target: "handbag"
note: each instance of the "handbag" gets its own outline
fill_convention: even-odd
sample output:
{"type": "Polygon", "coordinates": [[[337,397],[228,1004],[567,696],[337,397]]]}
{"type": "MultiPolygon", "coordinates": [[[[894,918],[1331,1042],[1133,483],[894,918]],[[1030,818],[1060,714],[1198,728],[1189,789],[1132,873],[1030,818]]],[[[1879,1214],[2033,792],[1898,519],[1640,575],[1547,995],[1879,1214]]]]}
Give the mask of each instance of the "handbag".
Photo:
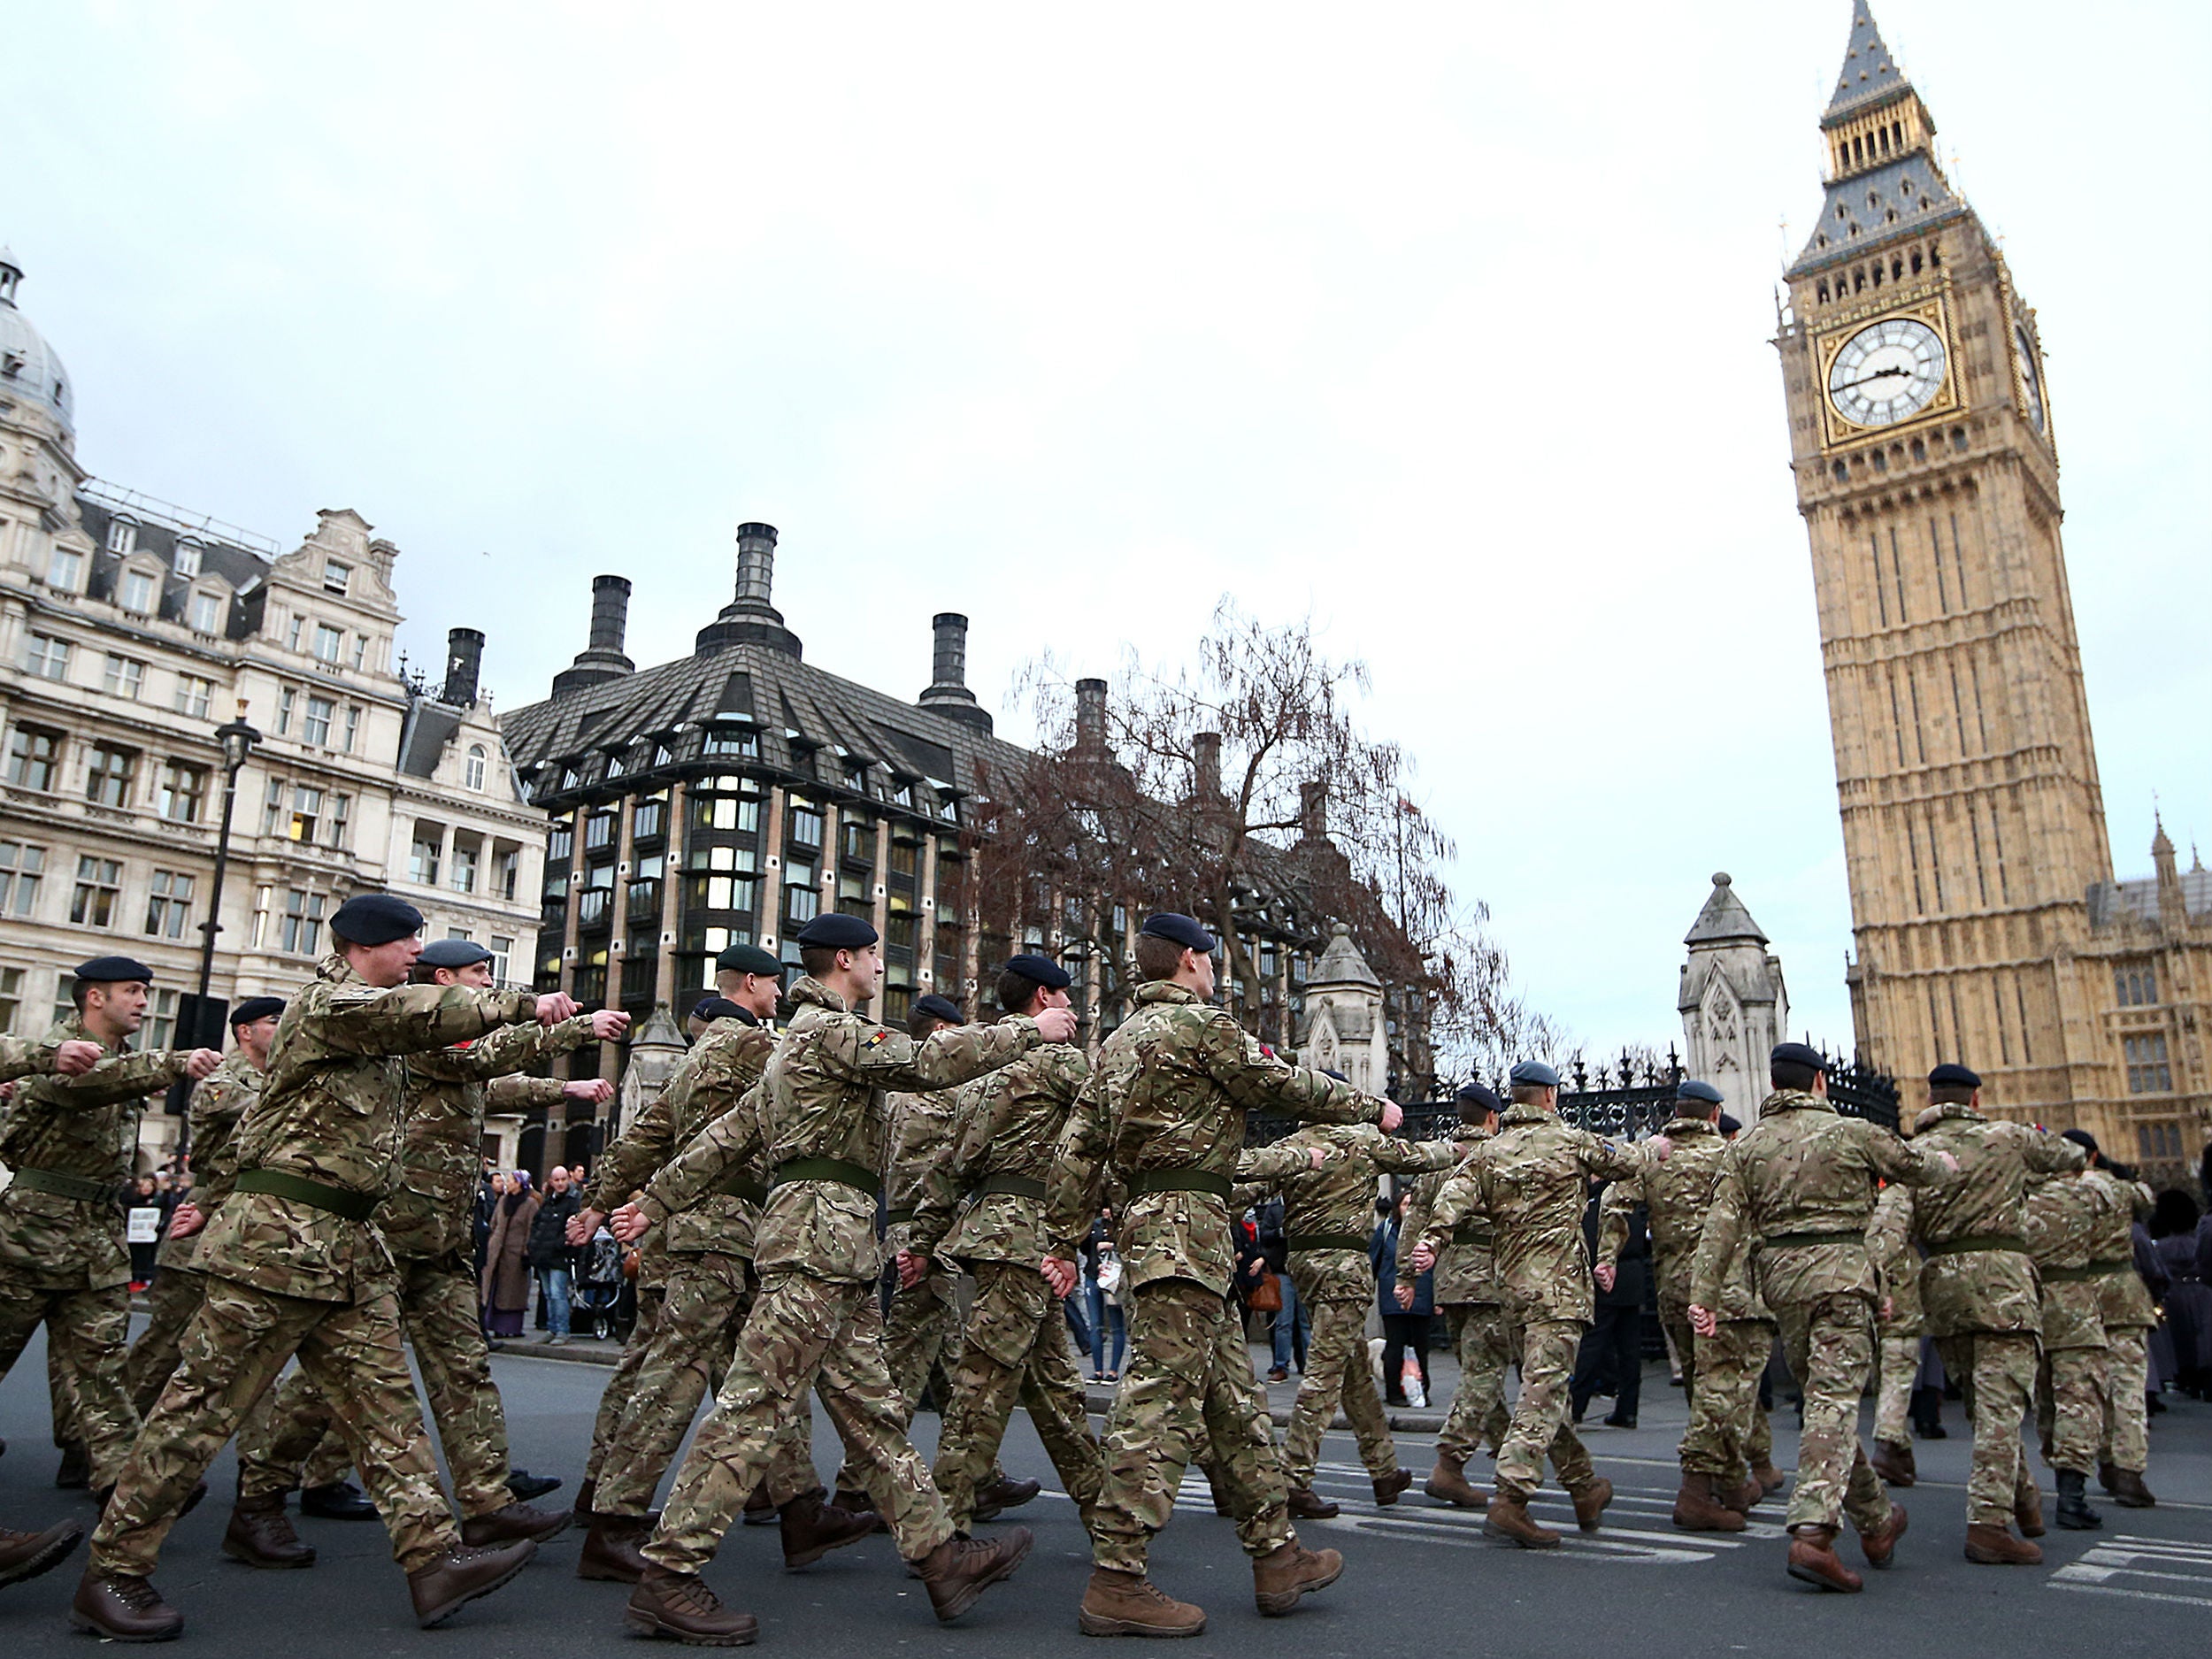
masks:
{"type": "Polygon", "coordinates": [[[1273,1313],[1281,1311],[1283,1307],[1279,1278],[1274,1271],[1267,1271],[1263,1274],[1257,1285],[1248,1295],[1248,1304],[1251,1310],[1273,1313]]]}

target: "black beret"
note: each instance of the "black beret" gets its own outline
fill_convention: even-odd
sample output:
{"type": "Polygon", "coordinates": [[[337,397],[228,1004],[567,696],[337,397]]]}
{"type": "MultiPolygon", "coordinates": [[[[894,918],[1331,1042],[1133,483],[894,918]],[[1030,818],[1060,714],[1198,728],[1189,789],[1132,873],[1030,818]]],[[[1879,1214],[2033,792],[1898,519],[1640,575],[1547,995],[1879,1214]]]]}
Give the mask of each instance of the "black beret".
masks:
{"type": "Polygon", "coordinates": [[[780,979],[785,971],[784,965],[776,956],[757,945],[739,944],[730,946],[718,954],[715,960],[717,972],[733,972],[780,979]]]}
{"type": "Polygon", "coordinates": [[[457,970],[491,960],[494,954],[481,945],[467,940],[448,939],[431,942],[425,946],[417,960],[419,965],[435,969],[457,970]]]}
{"type": "Polygon", "coordinates": [[[1818,1050],[1806,1044],[1793,1041],[1780,1043],[1771,1049],[1770,1058],[1770,1065],[1793,1064],[1823,1072],[1830,1070],[1830,1063],[1818,1050]]]}
{"type": "Polygon", "coordinates": [[[1685,1079],[1678,1085],[1676,1093],[1678,1100],[1701,1102],[1705,1104],[1718,1105],[1724,1102],[1724,1095],[1715,1086],[1699,1079],[1685,1079]]]}
{"type": "Polygon", "coordinates": [[[1560,1085],[1560,1075],[1555,1069],[1540,1061],[1529,1060],[1515,1064],[1509,1074],[1509,1080],[1513,1085],[1527,1087],[1555,1087],[1560,1085]]]}
{"type": "Polygon", "coordinates": [[[1954,1063],[1946,1063],[1934,1067],[1926,1078],[1930,1087],[1976,1089],[1981,1087],[1982,1079],[1968,1067],[1954,1063]]]}
{"type": "Polygon", "coordinates": [[[74,971],[76,979],[94,983],[151,982],[155,977],[154,971],[145,964],[129,957],[119,956],[108,956],[95,958],[79,964],[74,971]]]}
{"type": "Polygon", "coordinates": [[[1064,968],[1048,957],[1034,953],[1025,953],[1013,956],[1006,963],[1004,971],[1016,974],[1048,990],[1064,990],[1072,984],[1072,978],[1064,968]]]}
{"type": "Polygon", "coordinates": [[[1323,1068],[1323,1074],[1337,1081],[1348,1084],[1350,1080],[1348,1076],[1340,1071],[1333,1068],[1323,1068]]]}
{"type": "Polygon", "coordinates": [[[414,934],[423,927],[426,918],[413,905],[388,893],[371,892],[354,895],[342,904],[330,918],[330,931],[339,939],[362,946],[378,947],[414,934]]]}
{"type": "Polygon", "coordinates": [[[931,994],[915,999],[911,1005],[911,1012],[943,1020],[955,1025],[964,1023],[964,1016],[957,1004],[941,995],[931,994]]]}
{"type": "Polygon", "coordinates": [[[254,1023],[262,1019],[280,1016],[286,1005],[283,998],[265,995],[245,999],[234,1006],[228,1014],[228,1024],[233,1026],[254,1023]]]}
{"type": "Polygon", "coordinates": [[[2062,1137],[2080,1146],[2089,1154],[2097,1155],[2100,1149],[2093,1135],[2085,1129],[2072,1128],[2062,1132],[2062,1137]]]}
{"type": "Polygon", "coordinates": [[[717,1019],[742,1017],[746,1012],[736,1003],[721,996],[711,995],[702,998],[694,1007],[689,1017],[703,1021],[712,1021],[717,1019]]]}
{"type": "Polygon", "coordinates": [[[1139,929],[1142,935],[1166,940],[1203,955],[1210,955],[1218,947],[1215,937],[1191,917],[1180,913],[1163,912],[1148,916],[1139,929]]]}
{"type": "Polygon", "coordinates": [[[1469,1081],[1457,1090],[1455,1096],[1455,1102],[1462,1105],[1472,1103],[1487,1111],[1502,1111],[1502,1104],[1494,1092],[1479,1081],[1469,1081]]]}
{"type": "Polygon", "coordinates": [[[1740,1132],[1742,1126],[1740,1122],[1724,1111],[1718,1117],[1717,1126],[1720,1133],[1724,1137],[1732,1136],[1740,1132]]]}
{"type": "Polygon", "coordinates": [[[823,912],[808,923],[796,937],[803,947],[856,950],[877,944],[879,937],[876,931],[866,920],[841,912],[823,912]]]}

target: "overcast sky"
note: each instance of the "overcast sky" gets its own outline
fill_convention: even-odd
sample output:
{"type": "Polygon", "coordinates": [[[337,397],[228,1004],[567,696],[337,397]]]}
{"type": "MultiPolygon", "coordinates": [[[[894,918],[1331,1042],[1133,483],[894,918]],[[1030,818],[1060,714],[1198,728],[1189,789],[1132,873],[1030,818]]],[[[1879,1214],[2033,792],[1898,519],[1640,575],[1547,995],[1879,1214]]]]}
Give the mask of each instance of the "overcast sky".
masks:
{"type": "MultiPolygon", "coordinates": [[[[928,682],[930,612],[971,614],[972,681],[1015,738],[1014,671],[1048,644],[1078,672],[1183,652],[1225,591],[1270,621],[1311,612],[1332,649],[1373,665],[1366,724],[1417,757],[1417,792],[1458,841],[1460,887],[1487,901],[1530,996],[1593,1047],[1674,1040],[1680,939],[1723,868],[1783,955],[1799,1028],[1847,1047],[1849,918],[1806,540],[1793,502],[1774,335],[1776,280],[1820,205],[1818,122],[1846,47],[1848,0],[1588,7],[231,6],[0,0],[0,234],[27,270],[21,301],[75,378],[81,461],[96,475],[296,543],[320,507],[354,506],[398,544],[405,646],[434,664],[449,626],[488,631],[487,681],[503,707],[535,701],[583,641],[593,574],[633,578],[630,653],[643,664],[678,656],[731,590],[736,523],[780,527],[776,598],[815,663],[911,696],[928,682]]],[[[2118,872],[2147,875],[2154,789],[2177,841],[2212,842],[2205,493],[2212,362],[2203,65],[2212,59],[2212,6],[2016,0],[1881,0],[1876,14],[2039,319],[2063,475],[2071,583],[2118,872]]]]}

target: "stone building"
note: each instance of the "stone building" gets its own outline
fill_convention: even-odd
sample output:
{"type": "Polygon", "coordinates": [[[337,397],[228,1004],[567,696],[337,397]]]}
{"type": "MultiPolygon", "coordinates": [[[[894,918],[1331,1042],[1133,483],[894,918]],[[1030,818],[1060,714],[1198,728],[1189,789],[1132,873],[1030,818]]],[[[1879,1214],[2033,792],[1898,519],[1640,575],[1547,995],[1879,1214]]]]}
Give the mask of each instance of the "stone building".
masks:
{"type": "Polygon", "coordinates": [[[1786,274],[1787,299],[1778,334],[1798,498],[1810,542],[1853,911],[1855,955],[1847,976],[1862,1056],[1908,1083],[1940,1059],[1963,1059],[1985,1078],[1985,1102],[2012,1117],[2088,1127],[2126,1156],[2170,1160],[2177,1143],[2193,1152],[2212,1127],[2212,1081],[2203,1047],[2212,1010],[2212,912],[2182,879],[2115,884],[2064,558],[2055,419],[2037,325],[1997,240],[1946,178],[1934,149],[1934,120],[1859,3],[1839,81],[1821,122],[1828,155],[1826,193],[1815,230],[1786,274]],[[2123,1003],[2120,994],[2146,990],[2159,1001],[2123,1003]],[[2157,956],[2157,974],[2129,969],[2157,956]]]}
{"type": "Polygon", "coordinates": [[[1350,937],[1348,927],[1341,922],[1333,925],[1331,941],[1304,976],[1302,1021],[1299,1047],[1300,1064],[1340,1072],[1357,1087],[1383,1093],[1394,1085],[1383,984],[1350,937]]]}
{"type": "Polygon", "coordinates": [[[1789,1006],[1779,959],[1767,949],[1769,941],[1734,889],[1728,873],[1715,873],[1711,893],[1685,940],[1689,954],[1681,972],[1678,1000],[1685,1037],[1684,1073],[1711,1083],[1725,1096],[1724,1110],[1746,1125],[1754,1121],[1769,1090],[1769,1056],[1773,1047],[1787,1039],[1789,1006]]]}
{"type": "MultiPolygon", "coordinates": [[[[158,971],[146,1041],[188,1041],[179,1016],[196,984],[226,784],[216,728],[242,714],[261,738],[239,773],[211,999],[288,993],[312,972],[331,910],[357,888],[391,887],[426,910],[430,937],[470,936],[513,962],[506,973],[526,981],[534,945],[543,822],[522,800],[494,712],[477,687],[481,634],[457,629],[446,679],[435,689],[394,672],[396,548],[352,511],[324,511],[313,533],[288,552],[265,539],[90,479],[75,457],[73,392],[58,358],[17,306],[21,268],[0,254],[0,1031],[41,1033],[67,1003],[70,965],[93,955],[128,953],[158,971]]],[[[175,1120],[150,1117],[142,1145],[150,1158],[171,1141],[175,1120]]]]}

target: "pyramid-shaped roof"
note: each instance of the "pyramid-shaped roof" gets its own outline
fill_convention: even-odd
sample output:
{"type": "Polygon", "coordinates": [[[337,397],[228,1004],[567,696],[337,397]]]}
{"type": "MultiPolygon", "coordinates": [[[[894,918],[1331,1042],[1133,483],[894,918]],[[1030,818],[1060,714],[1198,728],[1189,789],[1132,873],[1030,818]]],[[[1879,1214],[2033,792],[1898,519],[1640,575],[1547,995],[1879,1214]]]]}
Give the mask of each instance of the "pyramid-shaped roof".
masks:
{"type": "Polygon", "coordinates": [[[1349,936],[1348,927],[1341,922],[1333,925],[1332,940],[1306,979],[1308,988],[1324,985],[1354,984],[1379,988],[1381,982],[1349,936]]]}
{"type": "Polygon", "coordinates": [[[1768,939],[1733,890],[1732,878],[1724,872],[1713,875],[1713,890],[1684,941],[1693,947],[1700,944],[1743,941],[1766,945],[1768,939]]]}
{"type": "Polygon", "coordinates": [[[1866,0],[1855,0],[1850,38],[1838,84],[1822,120],[1823,128],[1838,124],[1866,108],[1910,88],[1882,37],[1866,0]]]}

